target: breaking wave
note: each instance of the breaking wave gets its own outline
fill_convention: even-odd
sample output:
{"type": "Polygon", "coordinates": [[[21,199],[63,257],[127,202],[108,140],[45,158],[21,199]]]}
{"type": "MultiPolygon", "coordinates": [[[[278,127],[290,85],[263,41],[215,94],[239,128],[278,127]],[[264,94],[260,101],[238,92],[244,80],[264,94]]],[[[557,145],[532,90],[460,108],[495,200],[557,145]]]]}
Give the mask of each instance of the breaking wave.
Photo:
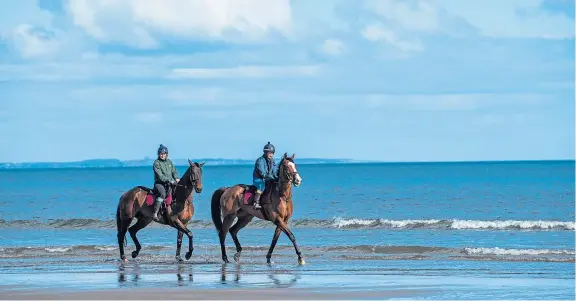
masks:
{"type": "MultiPolygon", "coordinates": [[[[421,229],[474,230],[575,230],[575,222],[561,221],[533,220],[469,220],[451,219],[447,220],[435,219],[415,219],[401,220],[379,219],[339,218],[332,219],[296,219],[289,222],[290,226],[296,228],[322,228],[345,229],[421,229]]],[[[56,219],[46,221],[24,220],[0,220],[0,228],[64,228],[68,229],[72,228],[115,228],[117,223],[113,220],[83,219],[56,219]]],[[[198,229],[214,227],[211,221],[205,220],[194,220],[189,223],[189,227],[198,229]]],[[[254,220],[246,227],[251,228],[256,228],[275,227],[269,221],[254,220]]],[[[158,225],[152,223],[151,227],[158,227],[158,225]]]]}
{"type": "Polygon", "coordinates": [[[534,220],[514,220],[492,221],[470,220],[457,220],[459,219],[447,220],[432,219],[426,220],[399,220],[377,219],[351,219],[335,218],[334,225],[338,228],[404,228],[441,228],[458,230],[461,229],[491,229],[495,230],[499,229],[503,230],[510,229],[539,230],[575,230],[575,222],[552,221],[534,220]]]}
{"type": "MultiPolygon", "coordinates": [[[[313,257],[325,256],[351,260],[389,260],[398,259],[413,260],[436,259],[441,258],[445,260],[476,260],[499,261],[534,261],[557,262],[575,262],[575,251],[566,249],[510,249],[495,247],[489,248],[477,247],[455,248],[435,246],[405,246],[383,245],[338,245],[336,246],[315,247],[311,246],[306,248],[308,255],[313,257]]],[[[20,247],[3,247],[0,258],[43,258],[66,257],[85,257],[89,255],[95,258],[111,258],[117,256],[118,247],[111,245],[78,245],[74,246],[20,247]]],[[[154,256],[173,253],[174,245],[150,245],[144,247],[147,254],[154,256]]],[[[202,254],[210,256],[218,257],[220,253],[220,247],[215,244],[201,246],[202,254]]],[[[243,248],[246,254],[260,254],[268,250],[269,246],[247,246],[243,248]]],[[[281,245],[276,248],[278,253],[292,254],[293,250],[290,245],[281,245]]]]}
{"type": "Polygon", "coordinates": [[[474,254],[483,255],[514,255],[518,256],[525,255],[534,255],[532,256],[541,255],[573,255],[575,254],[574,250],[562,250],[540,249],[507,249],[497,247],[493,248],[465,248],[463,253],[474,255],[474,254]]]}

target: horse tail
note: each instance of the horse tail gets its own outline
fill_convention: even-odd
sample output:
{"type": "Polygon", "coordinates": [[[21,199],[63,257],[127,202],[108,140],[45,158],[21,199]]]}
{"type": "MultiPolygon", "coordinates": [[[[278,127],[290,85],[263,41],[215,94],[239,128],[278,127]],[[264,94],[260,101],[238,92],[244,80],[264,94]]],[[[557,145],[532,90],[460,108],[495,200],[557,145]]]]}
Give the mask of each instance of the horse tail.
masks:
{"type": "Polygon", "coordinates": [[[220,233],[222,229],[221,210],[221,206],[220,201],[221,197],[227,188],[223,187],[222,187],[220,188],[214,192],[211,201],[211,212],[212,220],[215,226],[218,233],[220,233]]]}
{"type": "MultiPolygon", "coordinates": [[[[120,232],[123,226],[123,222],[121,218],[120,217],[120,203],[117,208],[116,219],[117,227],[117,231],[120,232]]],[[[128,237],[124,236],[124,247],[127,247],[127,238],[128,237]]]]}

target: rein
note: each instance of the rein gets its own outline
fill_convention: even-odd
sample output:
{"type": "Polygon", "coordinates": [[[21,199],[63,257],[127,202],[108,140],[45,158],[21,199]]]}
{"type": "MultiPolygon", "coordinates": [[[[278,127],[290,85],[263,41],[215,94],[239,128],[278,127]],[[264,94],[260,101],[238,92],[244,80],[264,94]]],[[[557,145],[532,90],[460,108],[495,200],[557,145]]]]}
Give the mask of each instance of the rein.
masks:
{"type": "MultiPolygon", "coordinates": [[[[182,187],[186,189],[191,188],[192,188],[191,194],[194,190],[196,186],[196,181],[193,181],[192,178],[191,172],[189,172],[189,179],[190,183],[193,183],[190,185],[183,185],[178,183],[172,184],[174,185],[170,184],[170,185],[174,186],[174,190],[173,193],[176,198],[176,191],[178,187],[182,187]]],[[[179,200],[175,199],[175,203],[179,202],[177,201],[179,200]]]]}
{"type": "Polygon", "coordinates": [[[282,159],[281,163],[280,161],[282,173],[281,175],[279,171],[279,178],[277,182],[280,194],[280,199],[284,201],[284,202],[288,202],[289,197],[283,197],[286,191],[293,184],[294,176],[295,178],[295,173],[288,171],[284,165],[283,164],[285,159],[282,159]],[[287,185],[285,185],[281,179],[280,180],[281,176],[285,181],[286,179],[287,185]]]}

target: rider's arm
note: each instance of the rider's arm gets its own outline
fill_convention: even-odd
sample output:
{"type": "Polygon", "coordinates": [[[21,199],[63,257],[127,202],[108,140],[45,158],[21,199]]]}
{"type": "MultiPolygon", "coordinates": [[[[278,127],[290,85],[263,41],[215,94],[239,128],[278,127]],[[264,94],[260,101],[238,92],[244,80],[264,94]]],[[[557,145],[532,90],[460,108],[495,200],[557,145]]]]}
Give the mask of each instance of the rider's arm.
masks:
{"type": "Polygon", "coordinates": [[[257,160],[257,168],[259,172],[262,177],[265,177],[267,173],[267,167],[266,160],[262,157],[257,160]]]}
{"type": "Polygon", "coordinates": [[[278,178],[278,169],[279,171],[278,165],[274,162],[276,161],[273,161],[273,165],[272,172],[273,177],[276,179],[278,178]]]}
{"type": "Polygon", "coordinates": [[[167,183],[171,180],[167,176],[163,174],[158,161],[156,161],[153,166],[154,172],[159,179],[164,183],[167,183]]]}
{"type": "Polygon", "coordinates": [[[172,168],[172,175],[174,179],[179,179],[178,172],[175,167],[173,163],[171,162],[170,161],[172,168]]]}

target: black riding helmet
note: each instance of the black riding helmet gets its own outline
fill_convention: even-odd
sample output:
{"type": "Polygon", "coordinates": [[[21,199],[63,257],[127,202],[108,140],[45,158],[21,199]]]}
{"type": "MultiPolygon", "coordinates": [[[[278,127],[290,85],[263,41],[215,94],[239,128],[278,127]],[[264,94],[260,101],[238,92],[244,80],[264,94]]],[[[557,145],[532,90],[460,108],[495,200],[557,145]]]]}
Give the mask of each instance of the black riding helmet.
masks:
{"type": "Polygon", "coordinates": [[[275,149],[274,145],[273,145],[269,142],[264,146],[263,151],[264,153],[268,152],[275,153],[275,149]]]}

